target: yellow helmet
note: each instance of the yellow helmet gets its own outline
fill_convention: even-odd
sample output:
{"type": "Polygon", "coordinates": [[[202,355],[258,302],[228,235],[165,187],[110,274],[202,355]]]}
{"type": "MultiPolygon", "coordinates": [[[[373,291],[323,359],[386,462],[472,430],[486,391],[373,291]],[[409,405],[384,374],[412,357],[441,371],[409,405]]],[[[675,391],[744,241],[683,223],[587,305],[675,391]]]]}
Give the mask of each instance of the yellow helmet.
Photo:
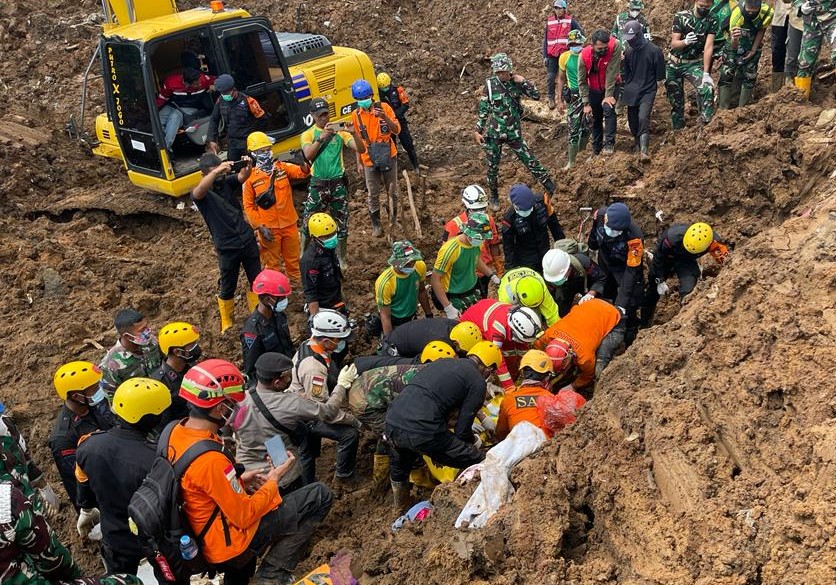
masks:
{"type": "Polygon", "coordinates": [[[391,76],[384,72],[382,72],[377,75],[376,79],[378,88],[383,89],[388,88],[391,84],[391,76]]]}
{"type": "Polygon", "coordinates": [[[168,389],[162,382],[148,378],[132,378],[120,384],[113,395],[112,404],[112,411],[123,420],[133,424],[138,422],[143,416],[151,414],[155,415],[160,414],[171,405],[171,395],[168,389]]]}
{"type": "Polygon", "coordinates": [[[473,346],[468,352],[468,356],[477,356],[483,365],[490,367],[498,368],[502,360],[502,355],[500,350],[496,345],[489,341],[480,341],[473,346]]]}
{"type": "Polygon", "coordinates": [[[467,352],[478,342],[483,341],[483,337],[479,328],[474,323],[467,321],[459,323],[452,328],[449,335],[450,340],[456,343],[461,350],[467,352]]]}
{"type": "Polygon", "coordinates": [[[53,383],[58,395],[62,400],[66,400],[68,393],[82,391],[94,385],[97,385],[101,379],[102,375],[101,371],[97,365],[87,361],[75,361],[62,365],[55,373],[53,379],[53,383]]]}
{"type": "Polygon", "coordinates": [[[543,303],[546,292],[545,285],[539,277],[526,275],[517,280],[515,290],[515,295],[520,304],[525,307],[534,308],[538,307],[543,303]]]}
{"type": "Polygon", "coordinates": [[[545,352],[538,350],[530,350],[524,354],[520,362],[520,370],[527,367],[541,374],[553,372],[552,361],[550,357],[545,352]]]}
{"type": "Polygon", "coordinates": [[[308,229],[311,237],[320,238],[334,234],[337,230],[337,226],[333,218],[328,213],[316,213],[311,215],[308,221],[308,229]]]}
{"type": "Polygon", "coordinates": [[[432,362],[438,359],[449,358],[453,358],[457,357],[454,349],[448,344],[442,341],[431,341],[424,347],[420,356],[420,362],[425,363],[432,362]]]}
{"type": "Polygon", "coordinates": [[[163,355],[168,355],[170,348],[185,347],[199,340],[200,336],[198,329],[189,323],[183,322],[173,322],[166,325],[159,331],[158,338],[158,342],[163,355]]]}
{"type": "Polygon", "coordinates": [[[713,231],[709,224],[702,222],[698,222],[689,226],[684,235],[683,240],[683,246],[690,254],[699,254],[703,253],[707,250],[714,239],[713,231]]]}
{"type": "Polygon", "coordinates": [[[265,133],[260,131],[256,131],[249,134],[247,138],[247,151],[254,151],[271,146],[275,143],[274,139],[270,137],[265,133]]]}

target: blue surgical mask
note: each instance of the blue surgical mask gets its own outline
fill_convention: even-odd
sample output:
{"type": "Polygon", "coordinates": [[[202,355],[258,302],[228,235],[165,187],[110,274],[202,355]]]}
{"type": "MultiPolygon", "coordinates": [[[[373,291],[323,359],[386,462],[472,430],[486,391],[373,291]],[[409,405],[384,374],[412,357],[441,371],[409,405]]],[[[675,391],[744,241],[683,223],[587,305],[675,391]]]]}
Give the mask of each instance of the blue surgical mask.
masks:
{"type": "Polygon", "coordinates": [[[360,108],[366,109],[370,109],[373,103],[372,97],[371,98],[365,99],[357,100],[357,103],[360,108]]]}
{"type": "Polygon", "coordinates": [[[614,230],[610,228],[611,227],[605,225],[604,228],[605,233],[608,237],[613,238],[620,236],[623,232],[622,230],[614,230]]]}
{"type": "Polygon", "coordinates": [[[343,351],[346,347],[346,341],[345,339],[341,339],[337,344],[335,348],[334,352],[338,353],[343,351]]]}
{"type": "Polygon", "coordinates": [[[529,217],[533,211],[533,207],[526,210],[522,210],[516,207],[514,207],[516,213],[520,216],[524,218],[529,217]]]}
{"type": "Polygon", "coordinates": [[[227,102],[229,102],[233,100],[233,96],[232,93],[228,93],[230,94],[221,94],[221,99],[222,99],[227,102]]]}
{"type": "Polygon", "coordinates": [[[335,249],[338,244],[338,236],[335,234],[330,237],[321,240],[321,245],[325,248],[331,250],[335,249]]]}
{"type": "Polygon", "coordinates": [[[281,312],[285,310],[290,302],[286,297],[277,301],[274,305],[272,309],[273,312],[281,312]]]}
{"type": "Polygon", "coordinates": [[[568,278],[564,277],[560,279],[552,282],[552,284],[559,287],[566,283],[567,279],[568,278]]]}
{"type": "Polygon", "coordinates": [[[93,406],[98,404],[106,398],[105,392],[100,388],[92,395],[86,399],[89,405],[93,406]]]}
{"type": "Polygon", "coordinates": [[[403,274],[409,275],[415,272],[415,267],[402,267],[397,270],[403,274]]]}
{"type": "Polygon", "coordinates": [[[152,333],[150,327],[142,330],[139,334],[135,336],[131,334],[127,333],[125,334],[131,342],[138,346],[143,347],[147,346],[151,343],[152,339],[152,333]]]}
{"type": "Polygon", "coordinates": [[[582,50],[583,47],[581,46],[572,46],[568,48],[572,53],[577,54],[579,54],[582,50]]]}
{"type": "Polygon", "coordinates": [[[468,236],[466,236],[468,240],[469,245],[473,247],[480,247],[483,240],[481,239],[475,239],[468,236]]]}

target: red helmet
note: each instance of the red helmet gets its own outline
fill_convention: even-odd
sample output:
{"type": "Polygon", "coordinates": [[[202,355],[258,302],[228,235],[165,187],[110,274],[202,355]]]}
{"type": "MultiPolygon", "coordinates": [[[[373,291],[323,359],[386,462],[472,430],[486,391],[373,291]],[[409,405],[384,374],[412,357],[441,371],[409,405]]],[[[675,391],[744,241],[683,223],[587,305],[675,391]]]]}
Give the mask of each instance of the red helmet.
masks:
{"type": "Polygon", "coordinates": [[[254,280],[252,286],[252,292],[257,295],[269,295],[277,297],[286,297],[290,295],[291,291],[291,285],[288,277],[284,274],[275,270],[269,269],[264,269],[254,280]]]}
{"type": "Polygon", "coordinates": [[[241,402],[245,398],[244,385],[244,377],[238,368],[230,362],[220,359],[208,359],[190,368],[184,376],[179,393],[179,396],[188,402],[202,408],[212,408],[226,399],[230,399],[236,402],[241,402]]]}
{"type": "Polygon", "coordinates": [[[575,353],[571,345],[567,341],[557,338],[551,341],[546,347],[545,352],[552,360],[553,367],[555,374],[560,374],[569,370],[574,363],[575,353]]]}

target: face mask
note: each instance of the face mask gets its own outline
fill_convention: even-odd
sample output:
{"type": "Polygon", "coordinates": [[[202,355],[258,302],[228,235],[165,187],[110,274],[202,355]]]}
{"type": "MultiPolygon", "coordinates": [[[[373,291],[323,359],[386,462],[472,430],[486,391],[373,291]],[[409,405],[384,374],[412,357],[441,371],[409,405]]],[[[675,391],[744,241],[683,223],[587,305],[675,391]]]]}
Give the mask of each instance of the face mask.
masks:
{"type": "Polygon", "coordinates": [[[332,250],[336,248],[338,244],[338,237],[335,233],[335,235],[329,237],[321,241],[321,245],[326,249],[332,250]]]}
{"type": "Polygon", "coordinates": [[[106,397],[105,393],[100,387],[93,395],[87,398],[87,404],[93,406],[98,404],[103,401],[106,397]]]}
{"type": "Polygon", "coordinates": [[[558,280],[552,282],[556,286],[561,286],[566,283],[567,279],[567,277],[564,277],[558,280]]]}
{"type": "Polygon", "coordinates": [[[273,306],[271,310],[275,313],[284,311],[287,308],[289,301],[286,297],[277,301],[273,306]]]}
{"type": "Polygon", "coordinates": [[[595,55],[600,58],[605,56],[607,52],[607,48],[599,50],[594,50],[595,55]]]}
{"type": "Polygon", "coordinates": [[[637,35],[637,36],[631,39],[627,40],[627,42],[630,46],[634,48],[640,46],[642,39],[642,37],[637,35]]]}
{"type": "Polygon", "coordinates": [[[233,100],[233,97],[232,93],[228,93],[230,94],[221,94],[221,97],[224,101],[229,102],[233,100]]]}
{"type": "Polygon", "coordinates": [[[335,353],[339,353],[343,351],[346,347],[347,343],[344,339],[341,339],[337,344],[334,350],[335,353]]]}
{"type": "Polygon", "coordinates": [[[629,10],[628,13],[630,17],[635,18],[639,15],[640,11],[636,10],[629,10]]]}
{"type": "Polygon", "coordinates": [[[125,334],[128,339],[133,343],[138,346],[143,347],[147,346],[151,343],[152,337],[151,328],[144,328],[139,334],[135,336],[129,333],[125,334]]]}
{"type": "Polygon", "coordinates": [[[622,230],[613,230],[608,226],[604,225],[604,230],[607,236],[611,238],[614,238],[619,236],[623,233],[622,230]]]}
{"type": "Polygon", "coordinates": [[[468,236],[467,237],[468,242],[471,247],[476,247],[481,246],[482,240],[477,238],[472,238],[468,236]]]}
{"type": "Polygon", "coordinates": [[[252,153],[255,159],[255,164],[258,168],[267,173],[271,172],[273,165],[273,157],[272,152],[268,151],[256,152],[252,153]]]}
{"type": "Polygon", "coordinates": [[[696,15],[701,18],[707,16],[709,12],[709,8],[701,7],[696,7],[696,15]]]}
{"type": "Polygon", "coordinates": [[[228,424],[234,419],[238,409],[237,404],[233,406],[228,403],[229,402],[225,402],[221,405],[226,409],[226,413],[221,412],[221,417],[224,424],[228,424]]]}
{"type": "Polygon", "coordinates": [[[370,109],[374,101],[370,98],[367,99],[357,100],[357,103],[360,108],[366,109],[370,109]]]}
{"type": "Polygon", "coordinates": [[[521,210],[515,207],[515,212],[520,216],[524,218],[526,218],[530,216],[533,211],[533,207],[527,210],[521,210]]]}
{"type": "Polygon", "coordinates": [[[409,275],[415,272],[415,267],[403,267],[398,269],[399,271],[400,272],[404,274],[409,275]]]}
{"type": "Polygon", "coordinates": [[[189,350],[181,350],[178,356],[189,364],[195,364],[202,355],[202,350],[199,345],[195,345],[189,350]]]}
{"type": "Polygon", "coordinates": [[[572,53],[579,54],[581,51],[583,47],[581,46],[571,46],[569,48],[572,53]]]}

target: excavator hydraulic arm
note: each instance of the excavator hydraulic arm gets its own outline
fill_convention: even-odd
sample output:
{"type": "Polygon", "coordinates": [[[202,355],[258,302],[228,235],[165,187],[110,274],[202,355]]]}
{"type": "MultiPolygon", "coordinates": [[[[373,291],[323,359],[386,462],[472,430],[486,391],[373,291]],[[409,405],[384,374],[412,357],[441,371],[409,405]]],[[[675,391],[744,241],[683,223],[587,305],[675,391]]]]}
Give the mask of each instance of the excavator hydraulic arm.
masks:
{"type": "Polygon", "coordinates": [[[173,14],[177,12],[176,0],[102,0],[106,20],[104,26],[105,30],[113,26],[129,24],[156,17],[173,14]]]}

